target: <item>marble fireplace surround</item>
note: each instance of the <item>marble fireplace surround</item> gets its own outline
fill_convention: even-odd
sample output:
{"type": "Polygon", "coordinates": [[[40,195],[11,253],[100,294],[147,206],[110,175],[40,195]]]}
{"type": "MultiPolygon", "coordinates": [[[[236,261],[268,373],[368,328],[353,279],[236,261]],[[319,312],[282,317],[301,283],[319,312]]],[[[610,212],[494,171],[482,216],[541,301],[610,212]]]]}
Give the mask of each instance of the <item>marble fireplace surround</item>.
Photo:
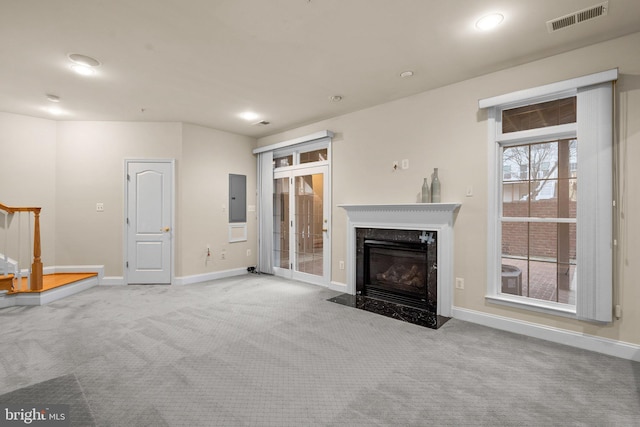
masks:
{"type": "Polygon", "coordinates": [[[366,228],[437,231],[438,235],[437,262],[438,269],[437,284],[437,314],[446,317],[451,317],[453,300],[452,296],[454,284],[453,261],[453,246],[454,238],[453,227],[457,213],[461,205],[456,203],[415,203],[411,204],[342,204],[337,206],[346,210],[348,219],[347,224],[347,294],[356,295],[356,228],[366,228]]]}

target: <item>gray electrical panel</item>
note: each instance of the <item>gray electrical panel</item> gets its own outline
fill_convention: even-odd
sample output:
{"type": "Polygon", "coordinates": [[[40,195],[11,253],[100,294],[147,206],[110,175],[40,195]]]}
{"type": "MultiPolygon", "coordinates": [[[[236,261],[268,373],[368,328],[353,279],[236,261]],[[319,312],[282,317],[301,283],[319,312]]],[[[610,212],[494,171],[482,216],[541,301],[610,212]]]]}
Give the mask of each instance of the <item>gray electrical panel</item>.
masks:
{"type": "Polygon", "coordinates": [[[229,223],[246,223],[246,175],[229,174],[229,223]]]}

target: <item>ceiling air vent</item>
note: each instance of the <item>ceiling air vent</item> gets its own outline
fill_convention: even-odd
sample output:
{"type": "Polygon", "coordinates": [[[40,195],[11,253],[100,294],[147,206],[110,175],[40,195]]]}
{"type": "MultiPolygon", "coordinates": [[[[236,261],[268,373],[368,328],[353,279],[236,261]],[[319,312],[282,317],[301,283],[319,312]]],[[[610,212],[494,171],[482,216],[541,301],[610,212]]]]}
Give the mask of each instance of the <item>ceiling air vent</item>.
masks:
{"type": "Polygon", "coordinates": [[[607,15],[608,7],[608,1],[602,3],[567,15],[546,22],[549,33],[554,32],[570,26],[602,16],[607,15]]]}

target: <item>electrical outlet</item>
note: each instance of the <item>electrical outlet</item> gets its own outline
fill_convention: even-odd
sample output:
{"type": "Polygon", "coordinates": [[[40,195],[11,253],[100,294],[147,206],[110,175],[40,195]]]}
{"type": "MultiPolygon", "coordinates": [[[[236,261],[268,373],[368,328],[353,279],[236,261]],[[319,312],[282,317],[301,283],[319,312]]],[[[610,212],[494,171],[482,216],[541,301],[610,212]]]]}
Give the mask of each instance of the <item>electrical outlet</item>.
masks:
{"type": "Polygon", "coordinates": [[[227,259],[226,258],[226,251],[223,250],[220,255],[220,259],[223,260],[227,259]]]}
{"type": "Polygon", "coordinates": [[[405,170],[409,169],[409,160],[407,159],[403,159],[401,162],[401,169],[405,170]]]}
{"type": "Polygon", "coordinates": [[[96,211],[99,212],[103,212],[104,210],[104,204],[102,203],[96,203],[96,211]]]}
{"type": "Polygon", "coordinates": [[[456,289],[464,289],[464,279],[462,278],[456,278],[455,281],[455,285],[456,289]]]}
{"type": "Polygon", "coordinates": [[[345,266],[344,261],[339,261],[339,268],[340,270],[344,270],[345,268],[345,266]]]}

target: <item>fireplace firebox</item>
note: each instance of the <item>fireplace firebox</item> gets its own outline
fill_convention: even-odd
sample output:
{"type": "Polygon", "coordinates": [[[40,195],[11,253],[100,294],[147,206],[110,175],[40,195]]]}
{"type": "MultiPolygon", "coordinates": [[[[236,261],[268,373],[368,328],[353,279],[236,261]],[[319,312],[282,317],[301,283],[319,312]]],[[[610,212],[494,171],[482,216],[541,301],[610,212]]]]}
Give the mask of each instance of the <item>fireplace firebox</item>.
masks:
{"type": "Polygon", "coordinates": [[[358,248],[356,259],[357,269],[356,294],[435,312],[437,308],[437,232],[433,231],[376,229],[358,229],[356,233],[358,248]]]}

